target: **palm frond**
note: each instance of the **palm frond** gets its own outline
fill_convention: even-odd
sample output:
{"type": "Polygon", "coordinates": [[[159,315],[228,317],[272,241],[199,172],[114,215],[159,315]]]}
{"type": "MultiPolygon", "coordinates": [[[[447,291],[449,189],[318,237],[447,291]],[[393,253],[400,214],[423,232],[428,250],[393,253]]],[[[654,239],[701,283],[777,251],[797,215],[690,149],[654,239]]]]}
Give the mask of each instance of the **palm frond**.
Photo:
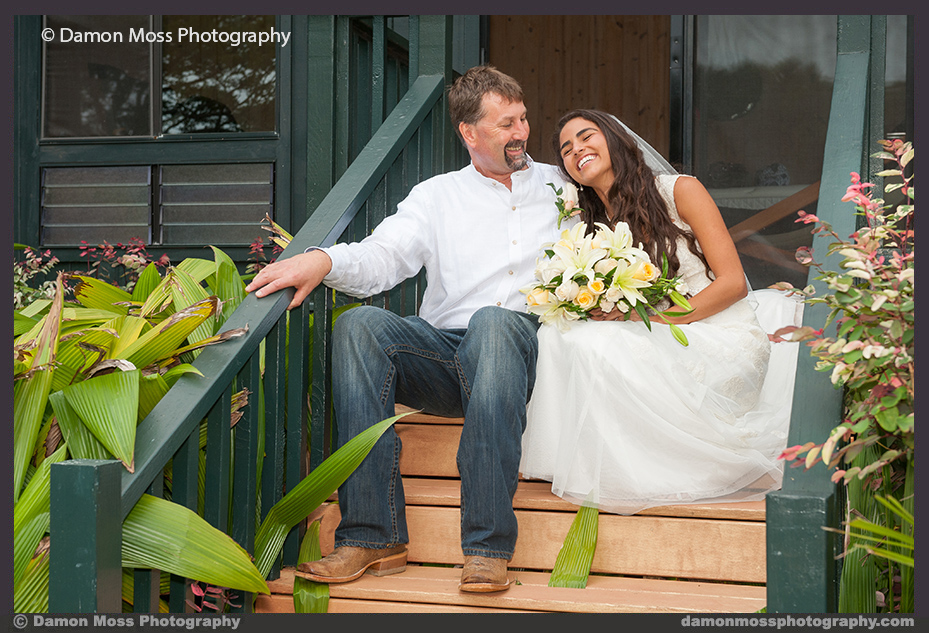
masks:
{"type": "Polygon", "coordinates": [[[149,495],[143,495],[123,522],[122,558],[124,567],[156,569],[214,585],[251,592],[270,593],[263,576],[258,573],[247,552],[230,537],[212,526],[196,513],[186,507],[149,495]]]}
{"type": "MultiPolygon", "coordinates": [[[[294,613],[327,613],[330,594],[328,585],[324,583],[318,583],[295,575],[293,591],[294,613]]],[[[321,556],[321,550],[319,542],[319,536],[320,524],[318,520],[312,522],[305,533],[298,555],[298,563],[320,560],[321,556]]]]}
{"type": "Polygon", "coordinates": [[[289,530],[323,503],[350,475],[367,455],[384,432],[395,422],[410,413],[404,413],[384,420],[370,427],[350,440],[324,461],[271,508],[260,527],[255,542],[256,566],[263,577],[267,576],[278,555],[289,530]]]}
{"type": "Polygon", "coordinates": [[[560,587],[585,588],[596,547],[598,532],[599,513],[597,507],[585,506],[580,507],[556,559],[549,581],[549,587],[560,587]]]}
{"type": "Polygon", "coordinates": [[[129,371],[118,371],[97,376],[70,386],[62,391],[69,404],[88,428],[106,449],[119,459],[130,472],[134,472],[134,449],[139,401],[139,389],[140,369],[129,371]]]}

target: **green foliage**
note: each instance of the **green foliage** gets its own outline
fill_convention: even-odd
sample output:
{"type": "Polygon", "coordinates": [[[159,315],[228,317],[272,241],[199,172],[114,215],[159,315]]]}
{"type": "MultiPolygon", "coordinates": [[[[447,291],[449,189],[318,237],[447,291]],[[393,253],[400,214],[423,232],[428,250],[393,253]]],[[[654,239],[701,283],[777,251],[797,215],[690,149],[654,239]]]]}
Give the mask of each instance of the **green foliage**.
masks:
{"type": "MultiPolygon", "coordinates": [[[[295,575],[293,591],[294,613],[328,613],[329,593],[329,585],[312,581],[295,575]]],[[[321,549],[319,541],[319,534],[320,524],[318,520],[312,522],[308,528],[301,544],[298,556],[298,563],[310,562],[320,560],[321,556],[321,549]]]]}
{"type": "Polygon", "coordinates": [[[556,559],[549,581],[549,586],[556,587],[585,588],[596,547],[598,534],[599,513],[597,507],[585,506],[580,507],[556,559]]]}
{"type": "Polygon", "coordinates": [[[801,211],[799,221],[817,225],[812,232],[830,234],[834,240],[827,253],[842,257],[839,270],[830,270],[815,262],[810,249],[800,249],[796,259],[816,270],[830,292],[817,296],[812,286],[799,291],[784,283],[774,286],[799,292],[810,305],[824,305],[830,309],[824,328],[835,322],[836,336],[827,336],[811,328],[785,328],[782,335],[791,330],[791,340],[807,340],[820,372],[829,372],[833,385],[844,390],[845,417],[822,443],[811,442],[787,448],[781,458],[808,469],[821,462],[834,471],[831,480],[845,482],[849,495],[846,557],[840,604],[854,613],[878,607],[890,612],[911,607],[913,594],[912,553],[914,545],[912,508],[915,449],[914,316],[914,150],[909,142],[880,141],[885,150],[874,155],[893,166],[875,175],[894,180],[885,185],[885,193],[898,199],[896,206],[871,195],[873,184],[864,182],[854,172],[843,200],[854,203],[865,224],[847,238],[837,235],[829,224],[801,211]]]}
{"type": "Polygon", "coordinates": [[[23,260],[14,261],[13,268],[13,304],[14,310],[19,310],[39,299],[51,299],[54,294],[54,281],[45,279],[52,271],[59,261],[48,249],[43,253],[25,245],[14,245],[15,250],[23,250],[23,260]]]}
{"type": "MultiPolygon", "coordinates": [[[[53,283],[51,299],[40,296],[14,312],[14,414],[14,600],[21,611],[42,612],[47,610],[48,564],[49,466],[67,458],[118,458],[132,471],[136,426],[181,374],[198,371],[182,361],[182,355],[235,335],[235,331],[217,337],[219,304],[240,299],[245,286],[226,257],[218,255],[216,262],[185,264],[180,270],[209,271],[202,277],[229,294],[221,299],[201,288],[196,301],[185,301],[176,288],[192,290],[178,281],[181,272],[172,271],[162,279],[153,263],[144,268],[132,293],[92,276],[60,273],[53,283]],[[66,281],[74,283],[74,301],[65,301],[66,281]],[[209,327],[197,341],[190,340],[203,324],[209,327]]],[[[124,547],[140,555],[123,554],[127,565],[148,565],[189,577],[254,591],[267,591],[267,585],[252,564],[249,555],[224,534],[181,506],[145,497],[124,522],[124,547]]]]}
{"type": "MultiPolygon", "coordinates": [[[[785,452],[785,458],[798,461],[805,453],[804,464],[807,469],[820,460],[831,468],[850,463],[866,446],[879,445],[884,449],[879,458],[868,464],[838,470],[833,479],[866,478],[893,461],[905,461],[914,451],[914,320],[913,175],[903,175],[915,155],[909,143],[885,142],[890,151],[877,154],[882,159],[895,161],[899,167],[877,174],[883,176],[899,176],[904,184],[888,184],[887,190],[901,192],[904,202],[895,209],[863,192],[871,183],[861,183],[857,174],[852,175],[852,184],[843,200],[856,202],[859,213],[865,217],[866,225],[845,239],[835,234],[831,227],[814,216],[801,213],[801,221],[820,224],[813,232],[826,232],[836,238],[828,253],[842,255],[841,270],[827,270],[812,260],[812,253],[805,253],[803,261],[818,270],[830,293],[816,297],[811,287],[801,291],[807,304],[822,304],[831,308],[826,324],[836,322],[836,337],[823,336],[821,332],[799,327],[791,340],[807,340],[815,357],[819,359],[817,370],[831,373],[832,384],[845,389],[846,417],[825,442],[792,447],[785,452]]],[[[782,289],[790,284],[778,284],[782,289]]]]}

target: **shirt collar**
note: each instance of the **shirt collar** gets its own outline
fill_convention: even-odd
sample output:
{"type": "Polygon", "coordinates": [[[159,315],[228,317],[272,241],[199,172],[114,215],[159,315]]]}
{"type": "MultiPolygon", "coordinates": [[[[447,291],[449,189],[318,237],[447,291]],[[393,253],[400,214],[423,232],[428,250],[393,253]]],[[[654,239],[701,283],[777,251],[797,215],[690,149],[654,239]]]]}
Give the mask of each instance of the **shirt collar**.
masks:
{"type": "MultiPolygon", "coordinates": [[[[534,161],[527,153],[527,168],[515,172],[510,176],[518,179],[529,178],[534,170],[534,161]]],[[[477,177],[477,179],[489,186],[495,186],[502,184],[491,178],[485,176],[478,171],[472,161],[467,168],[477,177]]]]}

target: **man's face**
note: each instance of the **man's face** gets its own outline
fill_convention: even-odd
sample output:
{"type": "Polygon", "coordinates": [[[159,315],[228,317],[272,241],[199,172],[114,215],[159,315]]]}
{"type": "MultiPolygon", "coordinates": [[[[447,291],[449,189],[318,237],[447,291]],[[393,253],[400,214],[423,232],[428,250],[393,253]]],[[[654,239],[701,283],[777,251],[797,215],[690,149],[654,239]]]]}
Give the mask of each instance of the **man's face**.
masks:
{"type": "Polygon", "coordinates": [[[484,176],[507,182],[511,173],[527,167],[526,143],[529,133],[526,108],[522,102],[508,101],[496,93],[487,93],[483,98],[484,115],[475,125],[461,124],[460,129],[475,168],[484,176]]]}

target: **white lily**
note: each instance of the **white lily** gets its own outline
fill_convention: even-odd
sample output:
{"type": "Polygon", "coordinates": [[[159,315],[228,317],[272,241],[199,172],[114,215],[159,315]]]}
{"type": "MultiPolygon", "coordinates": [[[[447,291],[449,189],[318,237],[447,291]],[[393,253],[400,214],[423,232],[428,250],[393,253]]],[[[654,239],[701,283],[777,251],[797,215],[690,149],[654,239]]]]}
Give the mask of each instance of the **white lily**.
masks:
{"type": "Polygon", "coordinates": [[[570,230],[564,232],[569,234],[574,243],[569,247],[564,238],[551,247],[555,254],[565,265],[564,280],[573,279],[580,274],[588,281],[595,279],[594,265],[607,255],[607,250],[600,248],[593,248],[591,236],[583,237],[583,228],[578,237],[573,234],[579,227],[586,227],[582,222],[570,230]]]}
{"type": "Polygon", "coordinates": [[[610,301],[617,302],[622,296],[634,307],[638,302],[647,303],[645,298],[638,289],[650,286],[650,282],[637,278],[641,268],[648,262],[638,261],[632,264],[628,264],[624,261],[620,260],[615,270],[611,285],[605,296],[610,301]]]}
{"type": "Polygon", "coordinates": [[[595,223],[598,228],[595,238],[595,244],[599,247],[607,250],[611,258],[618,259],[624,259],[630,263],[636,260],[649,260],[648,254],[640,247],[633,246],[633,236],[626,222],[618,222],[613,230],[603,223],[595,223]]]}

